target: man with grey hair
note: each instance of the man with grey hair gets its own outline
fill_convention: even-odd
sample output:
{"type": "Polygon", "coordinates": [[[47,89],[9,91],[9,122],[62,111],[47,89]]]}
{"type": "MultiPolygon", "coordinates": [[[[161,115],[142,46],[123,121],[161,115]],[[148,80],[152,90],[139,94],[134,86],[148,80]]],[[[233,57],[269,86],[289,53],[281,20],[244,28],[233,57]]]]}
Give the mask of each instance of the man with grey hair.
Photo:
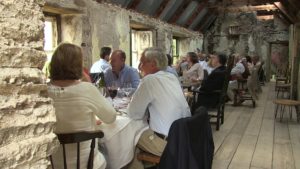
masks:
{"type": "MultiPolygon", "coordinates": [[[[149,129],[146,129],[142,134],[138,142],[137,147],[143,150],[158,156],[161,156],[166,144],[166,140],[171,125],[175,120],[186,117],[191,116],[190,109],[182,91],[179,81],[175,76],[165,70],[168,64],[166,55],[158,48],[151,47],[144,50],[140,59],[139,69],[140,69],[144,76],[132,98],[128,108],[128,114],[130,118],[138,120],[143,119],[149,119],[149,129]]],[[[134,160],[130,168],[143,168],[141,162],[134,160]]]]}

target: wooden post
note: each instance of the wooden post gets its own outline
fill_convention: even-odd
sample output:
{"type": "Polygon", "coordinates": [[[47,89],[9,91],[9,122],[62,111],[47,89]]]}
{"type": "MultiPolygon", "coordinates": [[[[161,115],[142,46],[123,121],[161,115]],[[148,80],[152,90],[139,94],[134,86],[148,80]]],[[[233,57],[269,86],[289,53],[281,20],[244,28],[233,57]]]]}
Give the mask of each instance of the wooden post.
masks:
{"type": "Polygon", "coordinates": [[[299,63],[300,51],[299,47],[300,33],[300,25],[299,23],[291,26],[290,33],[290,48],[291,70],[291,98],[293,99],[297,99],[299,98],[298,93],[298,87],[300,82],[298,81],[299,69],[299,63]]]}

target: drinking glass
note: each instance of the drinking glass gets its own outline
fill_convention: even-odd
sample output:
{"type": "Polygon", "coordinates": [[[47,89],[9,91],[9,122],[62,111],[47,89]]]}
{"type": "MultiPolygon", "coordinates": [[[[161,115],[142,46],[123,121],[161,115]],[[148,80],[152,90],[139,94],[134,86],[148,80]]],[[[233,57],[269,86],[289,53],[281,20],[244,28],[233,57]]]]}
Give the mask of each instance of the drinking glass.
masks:
{"type": "Polygon", "coordinates": [[[110,97],[113,99],[117,96],[118,88],[119,88],[116,81],[113,81],[109,87],[108,85],[108,89],[110,97]]]}
{"type": "Polygon", "coordinates": [[[131,83],[124,83],[123,88],[124,93],[126,97],[130,97],[128,96],[130,95],[132,90],[132,86],[131,83]]]}

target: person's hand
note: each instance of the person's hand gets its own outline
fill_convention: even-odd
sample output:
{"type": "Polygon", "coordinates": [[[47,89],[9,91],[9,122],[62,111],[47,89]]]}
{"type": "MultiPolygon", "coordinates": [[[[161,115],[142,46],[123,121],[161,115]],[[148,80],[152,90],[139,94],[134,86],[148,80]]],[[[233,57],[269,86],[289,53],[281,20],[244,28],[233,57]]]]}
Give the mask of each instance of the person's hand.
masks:
{"type": "Polygon", "coordinates": [[[101,125],[103,123],[99,120],[96,120],[96,125],[101,125]]]}
{"type": "Polygon", "coordinates": [[[197,78],[193,77],[191,79],[192,82],[198,82],[199,80],[197,78]]]}

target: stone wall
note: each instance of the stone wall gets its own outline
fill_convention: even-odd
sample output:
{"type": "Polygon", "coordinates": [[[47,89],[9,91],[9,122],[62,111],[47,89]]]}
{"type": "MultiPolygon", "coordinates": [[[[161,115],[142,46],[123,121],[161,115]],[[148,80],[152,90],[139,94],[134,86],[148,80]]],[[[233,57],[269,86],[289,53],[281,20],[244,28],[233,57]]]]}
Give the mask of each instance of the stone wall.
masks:
{"type": "Polygon", "coordinates": [[[27,168],[38,169],[47,168],[50,164],[46,157],[53,152],[58,145],[58,141],[53,133],[53,128],[56,120],[54,109],[51,102],[51,99],[47,98],[47,86],[43,82],[42,74],[40,69],[47,57],[43,51],[43,18],[42,7],[44,4],[44,0],[24,0],[20,1],[10,0],[0,1],[0,96],[0,168],[7,169],[5,168],[27,169],[27,168]]]}
{"type": "Polygon", "coordinates": [[[256,13],[241,13],[237,14],[233,13],[228,14],[219,16],[210,30],[205,33],[205,48],[204,46],[205,52],[210,52],[214,51],[219,52],[224,52],[228,54],[233,53],[238,53],[242,55],[252,55],[256,54],[260,56],[262,60],[266,61],[267,76],[270,76],[275,73],[275,69],[271,62],[271,55],[277,52],[278,53],[288,61],[288,46],[286,45],[271,44],[271,42],[288,42],[289,38],[289,26],[280,19],[275,16],[274,20],[261,21],[256,19],[256,13]],[[229,34],[229,26],[239,26],[238,31],[236,35],[229,34]]]}
{"type": "MultiPolygon", "coordinates": [[[[46,0],[47,4],[57,9],[62,18],[62,40],[71,42],[80,45],[81,43],[85,43],[84,52],[86,57],[85,60],[85,67],[91,67],[92,63],[99,59],[100,48],[104,46],[109,46],[115,49],[120,49],[124,50],[127,56],[130,56],[130,31],[131,23],[134,23],[146,26],[153,32],[153,45],[158,46],[163,49],[169,54],[173,35],[177,35],[183,43],[179,45],[180,47],[179,53],[184,54],[189,51],[195,51],[197,47],[202,49],[203,38],[201,34],[176,26],[165,23],[153,18],[140,14],[136,12],[127,10],[115,5],[105,3],[101,3],[91,0],[81,1],[83,0],[46,0]],[[68,14],[68,12],[64,13],[63,10],[82,11],[75,14],[68,14]]],[[[126,63],[130,64],[130,57],[127,57],[126,63]]]]}

